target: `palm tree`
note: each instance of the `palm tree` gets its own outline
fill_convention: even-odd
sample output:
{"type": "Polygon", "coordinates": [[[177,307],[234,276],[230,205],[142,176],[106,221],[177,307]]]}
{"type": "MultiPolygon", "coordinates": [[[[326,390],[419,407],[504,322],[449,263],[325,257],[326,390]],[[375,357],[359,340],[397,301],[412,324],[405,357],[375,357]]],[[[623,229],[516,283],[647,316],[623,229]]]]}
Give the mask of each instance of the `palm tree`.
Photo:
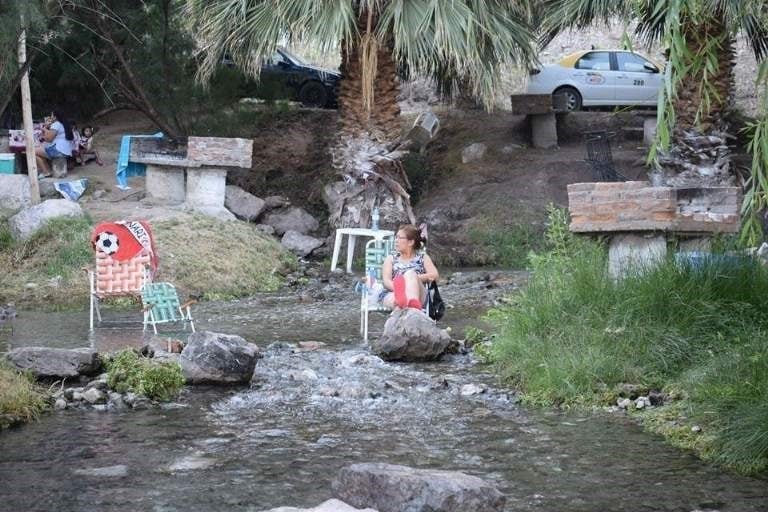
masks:
{"type": "Polygon", "coordinates": [[[637,22],[637,33],[649,44],[658,43],[667,48],[669,70],[659,106],[658,147],[652,150],[653,159],[669,185],[713,185],[733,182],[728,145],[728,115],[733,103],[734,41],[737,35],[745,35],[757,59],[762,60],[768,52],[768,6],[761,0],[544,0],[537,5],[545,42],[560,31],[572,28],[582,28],[595,22],[610,22],[616,19],[637,22]]]}
{"type": "Polygon", "coordinates": [[[408,149],[401,139],[400,113],[397,101],[399,86],[398,75],[432,77],[444,75],[447,68],[468,82],[473,91],[488,107],[500,81],[500,66],[505,63],[527,64],[533,57],[533,35],[529,27],[532,0],[186,0],[186,14],[203,46],[200,76],[204,81],[211,76],[225,53],[246,71],[258,76],[263,58],[271,56],[277,45],[288,41],[306,44],[328,52],[341,50],[342,72],[339,93],[339,136],[332,150],[333,165],[344,181],[326,187],[326,201],[330,204],[330,225],[341,226],[367,225],[373,204],[378,204],[383,222],[390,225],[406,220],[414,221],[409,198],[407,177],[400,161],[408,149]]]}

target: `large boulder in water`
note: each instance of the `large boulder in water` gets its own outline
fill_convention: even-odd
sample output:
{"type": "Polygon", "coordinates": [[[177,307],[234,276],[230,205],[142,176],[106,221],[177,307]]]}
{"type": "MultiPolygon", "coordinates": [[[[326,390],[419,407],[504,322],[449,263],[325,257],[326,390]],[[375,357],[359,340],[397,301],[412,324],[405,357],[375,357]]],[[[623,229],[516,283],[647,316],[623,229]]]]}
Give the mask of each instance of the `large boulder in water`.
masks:
{"type": "Polygon", "coordinates": [[[183,373],[188,383],[195,384],[230,384],[249,383],[258,358],[262,357],[258,347],[239,336],[204,331],[191,334],[179,358],[183,373]]]}
{"type": "Polygon", "coordinates": [[[316,507],[307,509],[291,507],[281,507],[272,509],[263,512],[377,512],[377,511],[369,508],[363,509],[354,508],[336,499],[331,499],[324,502],[316,507]]]}
{"type": "Polygon", "coordinates": [[[383,359],[390,361],[400,360],[405,361],[426,361],[438,359],[445,352],[451,341],[449,334],[444,330],[439,328],[424,312],[409,308],[394,311],[385,323],[384,330],[380,338],[371,342],[371,350],[383,359]]]}
{"type": "Polygon", "coordinates": [[[381,512],[467,512],[498,512],[504,509],[506,498],[497,488],[477,477],[453,471],[417,469],[403,466],[380,463],[352,464],[342,469],[332,486],[334,496],[356,507],[372,507],[381,512]]]}
{"type": "Polygon", "coordinates": [[[7,360],[16,368],[23,371],[30,371],[36,378],[45,379],[53,378],[60,379],[77,377],[81,375],[91,376],[100,373],[102,363],[98,353],[91,349],[86,348],[70,350],[57,348],[37,347],[22,347],[11,350],[6,356],[7,360]]]}

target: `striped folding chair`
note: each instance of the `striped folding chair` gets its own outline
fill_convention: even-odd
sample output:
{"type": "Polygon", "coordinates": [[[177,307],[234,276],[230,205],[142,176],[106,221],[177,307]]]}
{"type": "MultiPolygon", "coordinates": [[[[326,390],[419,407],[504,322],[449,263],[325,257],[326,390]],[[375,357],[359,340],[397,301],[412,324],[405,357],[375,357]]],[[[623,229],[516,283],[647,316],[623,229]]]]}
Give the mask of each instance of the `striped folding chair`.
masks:
{"type": "Polygon", "coordinates": [[[183,322],[185,329],[187,322],[190,324],[192,332],[195,332],[194,322],[191,316],[190,306],[196,301],[190,300],[181,305],[176,289],[172,284],[165,282],[146,282],[142,288],[141,293],[144,315],[144,330],[148,325],[152,325],[153,330],[157,335],[157,325],[162,323],[183,322]]]}
{"type": "MultiPolygon", "coordinates": [[[[367,242],[365,252],[365,273],[367,286],[374,279],[378,282],[382,282],[382,267],[385,259],[394,249],[394,240],[390,239],[382,240],[371,240],[367,242]]],[[[369,299],[368,289],[366,285],[363,290],[361,301],[361,332],[366,342],[368,339],[368,328],[369,324],[368,315],[369,311],[389,311],[389,308],[379,303],[372,303],[369,299]]]]}
{"type": "Polygon", "coordinates": [[[95,254],[95,269],[89,271],[90,285],[90,330],[94,329],[94,312],[100,324],[102,320],[100,302],[104,299],[114,297],[139,297],[144,284],[149,280],[149,272],[151,257],[148,252],[143,251],[129,260],[119,261],[98,250],[95,254]]]}

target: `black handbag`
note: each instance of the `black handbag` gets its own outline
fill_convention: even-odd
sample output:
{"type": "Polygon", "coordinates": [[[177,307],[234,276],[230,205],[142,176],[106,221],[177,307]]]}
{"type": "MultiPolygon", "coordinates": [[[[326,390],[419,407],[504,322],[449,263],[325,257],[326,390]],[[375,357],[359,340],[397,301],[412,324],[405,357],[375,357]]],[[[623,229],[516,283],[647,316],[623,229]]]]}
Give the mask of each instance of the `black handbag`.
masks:
{"type": "Polygon", "coordinates": [[[440,320],[445,315],[445,304],[441,296],[436,282],[432,281],[428,288],[428,316],[432,319],[436,321],[440,320]]]}

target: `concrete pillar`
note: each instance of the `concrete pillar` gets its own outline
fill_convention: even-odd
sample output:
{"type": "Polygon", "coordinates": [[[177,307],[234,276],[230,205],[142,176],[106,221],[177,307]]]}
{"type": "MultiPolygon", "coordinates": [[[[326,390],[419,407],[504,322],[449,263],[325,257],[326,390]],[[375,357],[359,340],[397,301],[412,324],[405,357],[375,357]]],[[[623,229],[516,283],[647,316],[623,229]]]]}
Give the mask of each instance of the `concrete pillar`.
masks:
{"type": "Polygon", "coordinates": [[[180,167],[147,164],[145,188],[147,197],[154,201],[166,204],[180,204],[184,202],[185,198],[185,183],[184,168],[180,167]]]}
{"type": "Polygon", "coordinates": [[[663,234],[649,233],[647,234],[617,234],[611,237],[609,248],[609,275],[614,279],[618,279],[648,270],[655,266],[666,258],[667,248],[666,239],[663,234]]]}
{"type": "Polygon", "coordinates": [[[198,207],[219,207],[224,208],[224,204],[226,192],[226,170],[221,168],[201,167],[199,168],[187,168],[186,200],[188,205],[193,208],[198,207]]]}
{"type": "Polygon", "coordinates": [[[678,248],[679,252],[702,252],[707,253],[711,252],[711,237],[707,236],[698,237],[684,238],[679,240],[678,248]]]}
{"type": "Polygon", "coordinates": [[[558,144],[556,124],[556,118],[554,113],[549,113],[545,114],[530,114],[530,119],[532,139],[532,145],[536,148],[547,149],[556,148],[558,144]]]}

